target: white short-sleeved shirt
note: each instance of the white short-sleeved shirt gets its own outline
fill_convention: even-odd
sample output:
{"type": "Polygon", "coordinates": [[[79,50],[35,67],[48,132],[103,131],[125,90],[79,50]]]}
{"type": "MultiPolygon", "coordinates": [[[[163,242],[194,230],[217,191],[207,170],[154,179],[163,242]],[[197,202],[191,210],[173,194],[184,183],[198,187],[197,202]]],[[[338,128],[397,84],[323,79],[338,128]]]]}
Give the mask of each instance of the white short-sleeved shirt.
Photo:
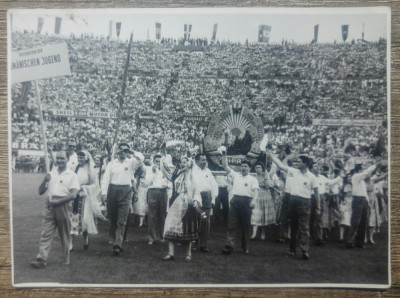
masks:
{"type": "Polygon", "coordinates": [[[291,188],[294,182],[294,176],[293,172],[288,171],[286,174],[285,185],[285,189],[283,190],[287,193],[291,194],[291,188]]]}
{"type": "Polygon", "coordinates": [[[328,188],[327,187],[329,184],[330,180],[326,177],[320,174],[316,177],[317,184],[318,190],[319,195],[320,194],[326,194],[328,192],[328,188]]]}
{"type": "Polygon", "coordinates": [[[233,180],[233,184],[231,192],[233,196],[235,195],[242,196],[253,197],[253,193],[254,191],[259,189],[259,185],[257,179],[249,174],[245,176],[236,172],[232,171],[231,170],[231,175],[233,180]]]}
{"type": "Polygon", "coordinates": [[[71,171],[75,172],[76,168],[78,165],[78,158],[76,153],[74,152],[73,154],[69,156],[69,159],[67,163],[67,169],[68,167],[71,171]]]}
{"type": "Polygon", "coordinates": [[[65,196],[70,195],[72,189],[80,190],[80,187],[78,177],[74,172],[67,168],[60,175],[58,172],[57,167],[50,172],[51,178],[48,185],[48,196],[65,196]]]}
{"type": "Polygon", "coordinates": [[[364,180],[371,175],[376,168],[376,167],[377,166],[373,165],[367,169],[363,172],[354,174],[351,180],[352,182],[352,196],[359,196],[368,197],[366,184],[364,180]]]}
{"type": "Polygon", "coordinates": [[[292,174],[293,178],[292,183],[290,187],[291,191],[291,195],[295,196],[299,196],[303,198],[311,199],[311,197],[314,191],[314,188],[317,188],[317,184],[316,177],[311,172],[307,170],[304,174],[298,169],[293,168],[289,166],[288,173],[288,174],[292,174]]]}
{"type": "Polygon", "coordinates": [[[127,185],[132,186],[131,182],[134,178],[134,174],[137,168],[138,168],[142,165],[142,161],[135,158],[129,158],[131,159],[126,159],[122,162],[118,159],[114,159],[108,164],[105,172],[103,178],[101,186],[103,196],[106,195],[108,190],[109,184],[120,185],[127,185]]]}

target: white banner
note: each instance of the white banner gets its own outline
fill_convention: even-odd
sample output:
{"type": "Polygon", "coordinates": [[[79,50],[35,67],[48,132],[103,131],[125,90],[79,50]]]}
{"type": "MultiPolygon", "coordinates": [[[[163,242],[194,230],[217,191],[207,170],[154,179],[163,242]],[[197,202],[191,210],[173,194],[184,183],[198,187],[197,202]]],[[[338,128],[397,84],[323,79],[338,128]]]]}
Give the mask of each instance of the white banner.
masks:
{"type": "Polygon", "coordinates": [[[24,50],[16,52],[12,52],[11,56],[12,60],[11,65],[11,73],[12,83],[16,83],[41,79],[59,76],[69,75],[71,74],[69,60],[67,45],[65,42],[60,44],[49,45],[38,48],[24,50]]]}
{"type": "Polygon", "coordinates": [[[382,125],[382,120],[366,119],[313,119],[313,125],[330,126],[378,126],[382,125]]]}
{"type": "Polygon", "coordinates": [[[117,117],[116,113],[102,112],[91,111],[87,111],[75,110],[77,111],[72,110],[56,109],[50,109],[46,111],[50,113],[54,116],[70,117],[81,118],[106,118],[108,119],[113,118],[113,119],[117,117]]]}

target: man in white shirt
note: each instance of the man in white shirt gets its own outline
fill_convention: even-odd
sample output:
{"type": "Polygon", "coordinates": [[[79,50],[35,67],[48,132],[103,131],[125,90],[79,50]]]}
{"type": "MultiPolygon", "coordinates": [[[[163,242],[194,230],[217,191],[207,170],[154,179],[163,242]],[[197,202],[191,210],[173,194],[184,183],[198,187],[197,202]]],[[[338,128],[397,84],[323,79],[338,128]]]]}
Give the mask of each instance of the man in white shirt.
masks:
{"type": "Polygon", "coordinates": [[[67,166],[71,171],[75,172],[75,170],[78,164],[78,159],[76,151],[75,153],[76,147],[76,143],[74,140],[70,140],[67,145],[67,151],[68,161],[67,166]]]}
{"type": "Polygon", "coordinates": [[[226,154],[226,151],[223,151],[222,165],[229,176],[229,173],[233,179],[232,194],[233,196],[230,203],[228,222],[227,238],[226,245],[222,251],[223,254],[228,255],[232,253],[234,246],[236,230],[239,225],[241,226],[241,231],[242,249],[245,254],[249,254],[248,246],[249,242],[249,237],[251,226],[250,222],[251,210],[254,206],[253,200],[257,198],[258,196],[259,187],[257,179],[249,174],[251,165],[248,160],[242,160],[241,165],[241,172],[239,173],[232,170],[228,165],[226,154]]]}
{"type": "Polygon", "coordinates": [[[343,179],[339,176],[334,179],[330,179],[320,173],[320,167],[318,163],[314,162],[310,165],[311,171],[315,176],[317,184],[320,201],[320,212],[319,217],[312,213],[315,212],[315,208],[318,204],[315,201],[316,199],[313,195],[312,200],[311,217],[310,222],[311,222],[310,227],[316,233],[310,233],[315,236],[316,244],[319,246],[324,245],[325,243],[323,235],[323,217],[328,216],[329,210],[328,189],[342,180],[343,179]]]}
{"type": "Polygon", "coordinates": [[[107,201],[107,207],[110,224],[110,240],[113,244],[113,255],[118,256],[120,255],[125,229],[129,213],[129,210],[132,193],[134,174],[137,169],[142,166],[142,159],[130,150],[130,146],[124,142],[118,145],[118,158],[111,161],[108,164],[101,183],[102,197],[103,202],[107,201]],[[127,158],[128,154],[130,154],[134,157],[130,159],[127,158]]]}
{"type": "Polygon", "coordinates": [[[296,252],[296,242],[297,232],[300,232],[300,247],[302,251],[302,257],[305,261],[309,259],[309,235],[310,237],[309,226],[311,201],[312,194],[314,194],[316,199],[316,214],[320,215],[320,201],[318,191],[317,183],[314,175],[308,171],[308,166],[310,162],[310,158],[305,155],[299,155],[297,159],[293,160],[294,168],[286,166],[268,149],[265,153],[270,156],[275,164],[282,170],[293,176],[292,184],[290,188],[291,196],[289,206],[289,214],[291,231],[290,246],[288,256],[295,256],[296,252]]]}
{"type": "Polygon", "coordinates": [[[50,173],[46,175],[44,180],[39,187],[39,194],[42,195],[48,190],[48,197],[45,204],[45,208],[43,214],[42,229],[39,247],[39,253],[36,261],[31,262],[31,266],[36,269],[43,268],[47,265],[47,260],[53,238],[53,233],[57,227],[60,238],[64,264],[69,264],[69,257],[70,251],[69,246],[71,239],[71,223],[69,215],[71,208],[70,202],[76,197],[77,192],[80,188],[78,177],[74,172],[67,168],[67,156],[65,151],[59,151],[56,156],[57,169],[56,167],[50,173]]]}
{"type": "Polygon", "coordinates": [[[356,164],[354,169],[354,173],[351,179],[352,185],[352,195],[353,199],[352,204],[352,213],[350,223],[350,228],[348,234],[347,241],[347,248],[352,248],[356,246],[361,248],[365,248],[364,243],[368,221],[368,200],[367,187],[365,181],[366,178],[370,177],[383,162],[379,162],[369,167],[363,171],[362,164],[356,164]]]}
{"type": "Polygon", "coordinates": [[[149,174],[148,181],[151,181],[149,186],[147,195],[148,207],[148,236],[149,240],[147,244],[152,245],[159,241],[163,239],[162,235],[164,228],[165,221],[167,209],[168,193],[167,195],[168,181],[162,171],[161,167],[161,163],[162,155],[157,153],[153,158],[153,163],[152,170],[149,174]]]}
{"type": "Polygon", "coordinates": [[[207,167],[207,160],[204,154],[199,153],[195,157],[196,165],[193,166],[193,172],[194,200],[199,202],[202,210],[205,214],[207,218],[201,218],[200,224],[199,237],[199,247],[200,251],[205,252],[209,252],[208,243],[209,234],[210,230],[210,216],[212,207],[215,205],[215,200],[218,195],[218,185],[212,173],[207,167]]]}

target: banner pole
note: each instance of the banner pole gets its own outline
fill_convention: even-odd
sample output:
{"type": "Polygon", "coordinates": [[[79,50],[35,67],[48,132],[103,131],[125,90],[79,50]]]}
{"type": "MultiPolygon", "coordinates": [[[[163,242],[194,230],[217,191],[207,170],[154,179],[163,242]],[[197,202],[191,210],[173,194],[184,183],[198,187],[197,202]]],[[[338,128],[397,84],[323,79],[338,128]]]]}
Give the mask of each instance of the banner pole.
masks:
{"type": "Polygon", "coordinates": [[[49,161],[47,151],[47,144],[45,132],[45,128],[42,111],[40,96],[40,92],[39,87],[38,80],[35,80],[37,96],[37,102],[38,106],[40,123],[42,132],[43,140],[43,145],[45,164],[46,172],[48,175],[49,171],[49,161]]]}
{"type": "Polygon", "coordinates": [[[126,86],[127,75],[129,66],[130,58],[131,47],[133,36],[133,32],[132,34],[131,32],[130,39],[127,51],[127,57],[126,64],[125,64],[123,77],[122,84],[122,88],[121,93],[119,99],[119,109],[117,115],[117,122],[116,127],[114,133],[113,142],[113,146],[116,143],[120,125],[120,121],[121,117],[125,94],[126,86]]]}

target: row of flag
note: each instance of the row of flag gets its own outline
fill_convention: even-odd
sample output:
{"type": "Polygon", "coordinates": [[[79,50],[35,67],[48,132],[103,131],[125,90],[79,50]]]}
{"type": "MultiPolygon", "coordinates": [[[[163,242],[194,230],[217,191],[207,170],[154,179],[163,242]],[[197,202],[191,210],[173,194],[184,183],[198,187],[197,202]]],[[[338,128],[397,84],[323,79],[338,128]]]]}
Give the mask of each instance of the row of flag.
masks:
{"type": "MultiPolygon", "coordinates": [[[[258,42],[263,43],[269,43],[271,31],[272,27],[267,25],[259,25],[258,34],[258,42]]],[[[184,24],[184,33],[183,37],[185,41],[190,40],[190,36],[192,31],[192,24],[184,24]]],[[[61,29],[62,17],[55,17],[55,34],[60,34],[61,29]]],[[[349,29],[349,25],[341,25],[342,33],[342,38],[344,42],[347,40],[349,29]]],[[[161,31],[162,23],[155,23],[156,36],[156,40],[161,40],[161,31]]],[[[317,43],[318,39],[319,25],[314,25],[314,38],[311,43],[317,43]]],[[[39,17],[38,22],[37,33],[41,34],[44,22],[43,17],[39,17]]],[[[213,27],[212,39],[211,40],[212,43],[216,41],[217,32],[218,28],[217,22],[213,27]]],[[[118,38],[120,35],[122,23],[117,21],[115,24],[116,34],[118,38]]],[[[109,21],[109,37],[111,38],[113,35],[113,21],[109,21]]],[[[364,41],[364,24],[363,26],[362,38],[364,41]]]]}

